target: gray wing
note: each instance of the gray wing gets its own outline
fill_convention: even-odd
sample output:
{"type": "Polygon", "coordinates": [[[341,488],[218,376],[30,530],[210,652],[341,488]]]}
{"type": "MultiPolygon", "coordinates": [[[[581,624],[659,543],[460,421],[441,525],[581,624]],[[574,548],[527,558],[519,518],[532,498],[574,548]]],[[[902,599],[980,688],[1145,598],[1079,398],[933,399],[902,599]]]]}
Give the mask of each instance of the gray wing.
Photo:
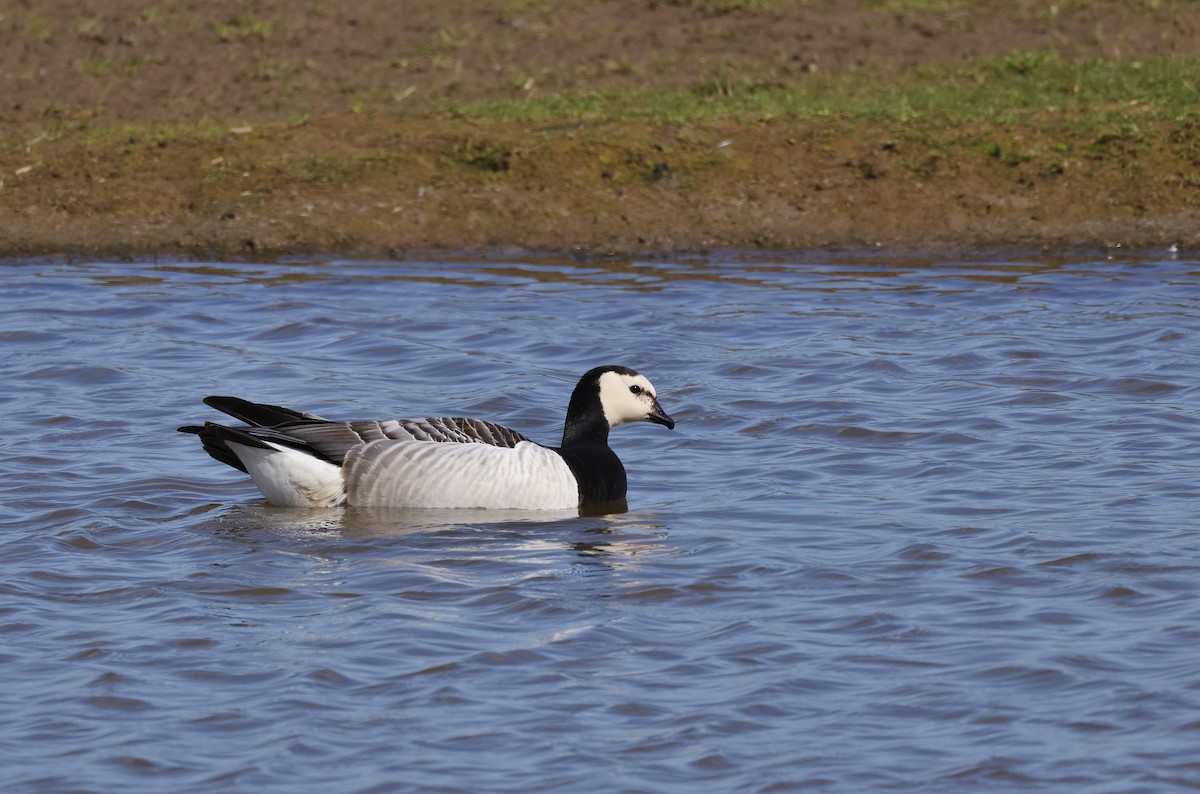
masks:
{"type": "Polygon", "coordinates": [[[275,427],[274,431],[296,439],[318,451],[323,457],[335,463],[342,464],[348,451],[357,446],[380,440],[437,442],[487,445],[504,448],[514,448],[518,443],[530,440],[512,429],[486,421],[462,418],[430,417],[431,418],[340,422],[316,421],[291,422],[275,427]]]}

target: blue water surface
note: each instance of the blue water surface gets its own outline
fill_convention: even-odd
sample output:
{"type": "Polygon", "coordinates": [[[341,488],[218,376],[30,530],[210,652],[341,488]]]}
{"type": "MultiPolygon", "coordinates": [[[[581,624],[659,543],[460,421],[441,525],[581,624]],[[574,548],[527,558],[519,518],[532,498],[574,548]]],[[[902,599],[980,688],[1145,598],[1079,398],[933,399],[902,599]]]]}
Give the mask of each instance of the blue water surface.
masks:
{"type": "Polygon", "coordinates": [[[1200,263],[1180,258],[976,254],[938,260],[868,255],[670,257],[648,261],[521,260],[232,264],[10,261],[0,271],[0,408],[4,415],[0,466],[0,789],[7,792],[950,791],[1157,792],[1200,789],[1200,263]],[[558,441],[567,394],[582,371],[609,362],[636,367],[651,378],[678,427],[620,426],[611,437],[630,474],[629,512],[609,516],[501,515],[477,511],[308,511],[268,507],[243,475],[210,459],[178,426],[218,417],[200,398],[226,393],[346,419],[460,414],[502,422],[548,444],[558,441]]]}

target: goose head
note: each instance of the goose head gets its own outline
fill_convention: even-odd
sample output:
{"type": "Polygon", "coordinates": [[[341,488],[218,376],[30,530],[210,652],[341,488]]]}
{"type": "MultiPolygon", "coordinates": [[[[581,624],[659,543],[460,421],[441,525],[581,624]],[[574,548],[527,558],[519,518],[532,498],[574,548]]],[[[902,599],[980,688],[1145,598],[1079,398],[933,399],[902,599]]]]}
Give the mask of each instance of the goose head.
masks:
{"type": "Polygon", "coordinates": [[[624,422],[645,421],[661,424],[673,429],[675,423],[664,411],[658,401],[655,388],[645,376],[624,368],[608,367],[601,373],[598,380],[600,405],[609,426],[614,427],[624,422]]]}
{"type": "Polygon", "coordinates": [[[573,392],[568,408],[562,445],[589,442],[607,443],[608,429],[627,422],[644,421],[665,425],[669,430],[674,428],[674,421],[662,408],[658,401],[655,388],[645,376],[629,368],[611,365],[595,368],[584,375],[573,392]]]}

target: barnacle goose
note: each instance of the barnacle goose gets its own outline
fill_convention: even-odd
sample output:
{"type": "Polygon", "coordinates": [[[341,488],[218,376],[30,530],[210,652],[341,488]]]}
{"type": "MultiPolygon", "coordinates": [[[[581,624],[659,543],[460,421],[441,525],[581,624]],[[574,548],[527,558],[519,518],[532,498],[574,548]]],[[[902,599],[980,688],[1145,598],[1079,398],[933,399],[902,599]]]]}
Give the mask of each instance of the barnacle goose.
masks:
{"type": "Polygon", "coordinates": [[[568,405],[561,447],[540,446],[514,430],[483,420],[445,417],[372,421],[335,421],[277,406],[253,403],[234,397],[207,396],[204,403],[248,424],[235,428],[211,422],[178,430],[199,435],[205,450],[215,459],[247,473],[269,502],[283,506],[310,507],[363,506],[419,508],[561,509],[588,508],[624,502],[627,476],[620,460],[608,445],[609,429],[627,421],[650,421],[673,429],[675,421],[662,410],[649,379],[626,366],[601,366],[586,372],[574,389],[568,405]]]}

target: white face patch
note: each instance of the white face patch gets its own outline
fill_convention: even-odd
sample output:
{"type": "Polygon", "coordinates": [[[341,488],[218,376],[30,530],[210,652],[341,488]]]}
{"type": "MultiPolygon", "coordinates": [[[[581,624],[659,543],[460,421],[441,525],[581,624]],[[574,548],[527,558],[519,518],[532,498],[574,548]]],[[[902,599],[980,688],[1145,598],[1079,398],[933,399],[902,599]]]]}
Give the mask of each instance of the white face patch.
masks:
{"type": "Polygon", "coordinates": [[[654,410],[656,395],[654,387],[646,377],[641,375],[625,375],[610,371],[601,374],[599,381],[601,407],[610,427],[614,427],[624,422],[641,421],[646,420],[654,410]]]}

